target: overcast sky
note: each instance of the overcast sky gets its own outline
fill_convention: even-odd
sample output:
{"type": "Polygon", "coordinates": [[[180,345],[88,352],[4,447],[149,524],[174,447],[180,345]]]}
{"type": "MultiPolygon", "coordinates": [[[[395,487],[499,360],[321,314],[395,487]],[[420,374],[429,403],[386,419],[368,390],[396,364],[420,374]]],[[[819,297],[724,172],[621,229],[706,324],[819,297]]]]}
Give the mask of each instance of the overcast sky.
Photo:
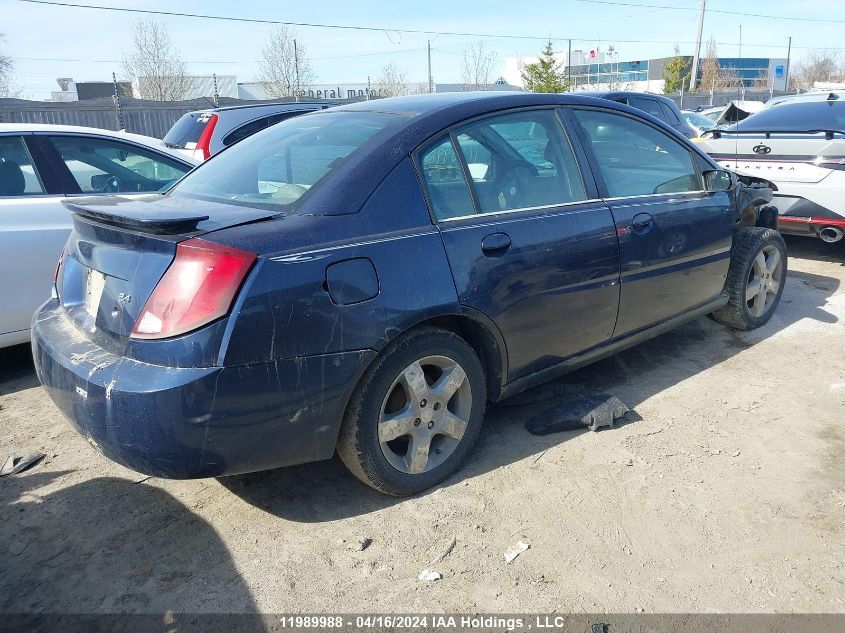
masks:
{"type": "MultiPolygon", "coordinates": [[[[294,1],[242,0],[236,3],[220,0],[65,0],[82,4],[383,28],[387,31],[357,31],[297,26],[298,40],[306,47],[320,83],[361,82],[378,75],[383,65],[393,62],[406,71],[410,82],[426,81],[426,41],[434,35],[402,34],[389,30],[397,28],[554,38],[555,49],[566,51],[566,38],[573,38],[573,50],[616,45],[622,61],[669,56],[676,41],[684,54],[692,54],[699,0],[619,0],[639,7],[571,0],[498,1],[440,0],[382,2],[345,0],[294,1]],[[648,4],[682,7],[692,10],[645,8],[648,4]]],[[[26,98],[44,99],[57,88],[55,77],[71,77],[78,81],[110,79],[113,70],[121,77],[120,61],[136,14],[78,8],[26,4],[18,0],[0,0],[0,31],[7,36],[1,50],[15,59],[15,76],[26,98]]],[[[743,57],[786,57],[787,36],[793,36],[793,61],[812,48],[837,48],[845,55],[845,0],[709,0],[703,37],[715,36],[720,56],[738,56],[741,24],[743,57]],[[710,9],[826,20],[813,22],[717,14],[710,9]]],[[[269,26],[182,17],[157,17],[166,23],[192,74],[236,74],[240,82],[253,80],[269,26]]],[[[435,82],[459,82],[461,53],[470,42],[481,39],[497,53],[499,73],[513,75],[516,57],[537,55],[543,44],[540,40],[440,35],[433,43],[432,65],[435,82]]]]}

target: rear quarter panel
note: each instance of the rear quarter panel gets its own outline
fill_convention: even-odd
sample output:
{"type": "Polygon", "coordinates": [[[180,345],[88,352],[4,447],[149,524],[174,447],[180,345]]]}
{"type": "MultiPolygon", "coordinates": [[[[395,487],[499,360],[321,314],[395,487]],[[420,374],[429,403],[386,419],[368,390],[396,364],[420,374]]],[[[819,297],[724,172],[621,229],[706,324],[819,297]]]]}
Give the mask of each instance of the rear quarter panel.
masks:
{"type": "MultiPolygon", "coordinates": [[[[378,351],[397,335],[428,317],[459,312],[457,295],[440,234],[432,224],[414,171],[407,158],[391,171],[358,213],[332,216],[295,215],[269,223],[238,227],[208,237],[237,247],[263,253],[234,310],[228,338],[224,344],[222,364],[231,365],[368,349],[378,351]],[[371,298],[343,305],[328,292],[327,269],[352,260],[364,260],[373,266],[348,266],[347,271],[359,271],[366,277],[357,281],[368,297],[373,283],[368,271],[375,270],[376,294],[371,298]]],[[[345,280],[350,285],[356,285],[355,278],[345,280]]]]}

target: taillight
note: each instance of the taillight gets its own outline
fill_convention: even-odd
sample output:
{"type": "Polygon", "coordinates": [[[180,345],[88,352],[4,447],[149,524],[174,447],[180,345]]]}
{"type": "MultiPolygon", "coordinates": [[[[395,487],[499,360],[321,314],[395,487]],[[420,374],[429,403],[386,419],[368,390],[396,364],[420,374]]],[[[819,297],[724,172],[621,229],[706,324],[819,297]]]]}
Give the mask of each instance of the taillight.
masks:
{"type": "Polygon", "coordinates": [[[845,157],[818,157],[813,164],[828,169],[845,171],[845,157]]]}
{"type": "Polygon", "coordinates": [[[194,157],[199,159],[198,152],[202,152],[202,160],[207,160],[210,156],[210,143],[213,132],[219,118],[217,114],[212,114],[208,120],[197,142],[194,152],[194,157]]]}
{"type": "Polygon", "coordinates": [[[194,238],[177,244],[175,258],[159,281],[146,303],[131,332],[131,338],[156,339],[175,336],[194,330],[227,314],[232,302],[255,259],[255,254],[194,238]]]}

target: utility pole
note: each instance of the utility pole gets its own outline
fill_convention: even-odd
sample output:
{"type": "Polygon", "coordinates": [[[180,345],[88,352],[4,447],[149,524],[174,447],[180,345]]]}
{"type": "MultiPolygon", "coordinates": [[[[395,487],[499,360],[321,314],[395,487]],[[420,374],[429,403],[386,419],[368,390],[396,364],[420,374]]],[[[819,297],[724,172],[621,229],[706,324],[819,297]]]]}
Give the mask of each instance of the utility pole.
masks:
{"type": "Polygon", "coordinates": [[[572,78],[571,74],[572,50],[572,41],[570,38],[568,41],[567,73],[567,79],[568,91],[572,91],[572,78]]]}
{"type": "Polygon", "coordinates": [[[219,108],[219,97],[218,86],[217,82],[216,73],[214,73],[213,76],[214,100],[214,104],[215,108],[219,108]]]}
{"type": "Polygon", "coordinates": [[[701,0],[701,5],[697,30],[697,37],[694,55],[693,57],[690,82],[690,92],[694,91],[697,78],[701,43],[702,39],[704,18],[706,9],[706,0],[701,0]]]}
{"type": "Polygon", "coordinates": [[[791,42],[792,38],[790,35],[788,38],[788,47],[787,62],[785,72],[785,80],[784,91],[788,91],[789,87],[789,75],[790,71],[791,51],[791,42]]]}
{"type": "Polygon", "coordinates": [[[429,94],[433,93],[433,81],[431,65],[431,40],[427,40],[427,51],[428,83],[428,90],[429,94]]]}
{"type": "Polygon", "coordinates": [[[739,28],[739,43],[738,58],[741,59],[742,55],[742,26],[740,23],[739,28]]]}
{"type": "Polygon", "coordinates": [[[114,96],[113,96],[116,112],[117,131],[125,129],[122,112],[122,109],[118,84],[115,72],[112,72],[113,78],[114,96]]]}
{"type": "Polygon", "coordinates": [[[300,79],[299,75],[298,54],[297,43],[296,39],[293,40],[294,50],[295,74],[295,86],[294,91],[295,101],[298,102],[299,98],[299,93],[300,79]]]}

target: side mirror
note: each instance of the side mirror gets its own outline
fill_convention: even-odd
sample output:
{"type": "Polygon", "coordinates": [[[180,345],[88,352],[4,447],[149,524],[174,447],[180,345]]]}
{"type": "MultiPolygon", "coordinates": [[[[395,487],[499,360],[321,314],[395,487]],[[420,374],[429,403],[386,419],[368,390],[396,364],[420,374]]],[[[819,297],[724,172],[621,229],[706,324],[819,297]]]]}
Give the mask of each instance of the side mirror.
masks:
{"type": "Polygon", "coordinates": [[[724,170],[714,170],[707,170],[703,172],[705,190],[709,192],[715,192],[728,191],[734,188],[738,182],[734,173],[724,170]]]}

